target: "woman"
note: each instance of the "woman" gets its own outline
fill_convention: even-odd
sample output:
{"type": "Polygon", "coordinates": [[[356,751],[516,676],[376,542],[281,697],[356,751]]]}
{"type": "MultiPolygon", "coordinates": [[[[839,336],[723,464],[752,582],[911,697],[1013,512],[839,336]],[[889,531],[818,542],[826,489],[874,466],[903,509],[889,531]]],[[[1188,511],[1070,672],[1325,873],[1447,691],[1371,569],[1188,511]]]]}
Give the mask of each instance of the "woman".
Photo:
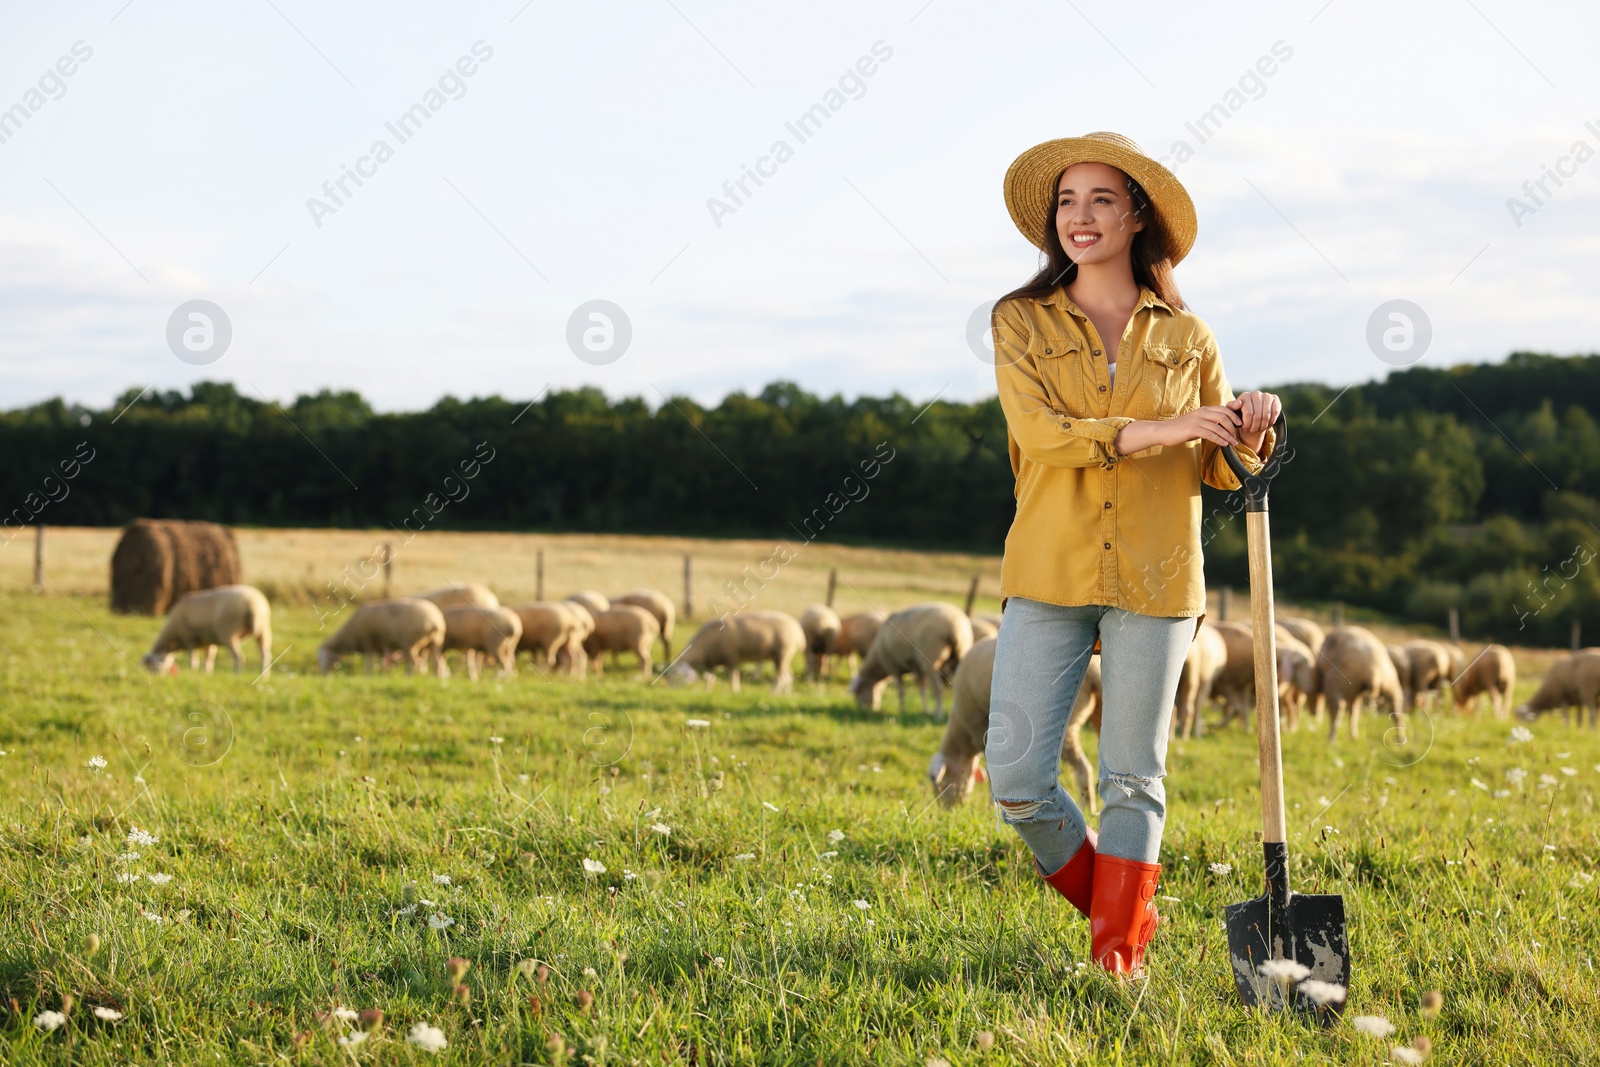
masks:
{"type": "Polygon", "coordinates": [[[1161,780],[1177,681],[1206,605],[1200,546],[1201,482],[1225,490],[1239,487],[1220,450],[1231,444],[1246,467],[1257,472],[1271,452],[1279,399],[1265,392],[1231,395],[1210,328],[1184,307],[1171,270],[1191,249],[1197,229],[1192,201],[1175,177],[1120,134],[1095,133],[1041,144],[1020,155],[1006,174],[1005,196],[1013,221],[1049,260],[1033,279],[997,303],[993,319],[998,392],[1007,423],[1017,505],[1002,564],[1003,618],[996,651],[986,758],[993,795],[1034,855],[1036,873],[1090,918],[1092,957],[1113,974],[1138,974],[1158,917],[1154,907],[1165,806],[1161,780]],[[1064,727],[1097,641],[1102,659],[1103,701],[1098,773],[1104,806],[1098,837],[1057,780],[1064,727]]]}

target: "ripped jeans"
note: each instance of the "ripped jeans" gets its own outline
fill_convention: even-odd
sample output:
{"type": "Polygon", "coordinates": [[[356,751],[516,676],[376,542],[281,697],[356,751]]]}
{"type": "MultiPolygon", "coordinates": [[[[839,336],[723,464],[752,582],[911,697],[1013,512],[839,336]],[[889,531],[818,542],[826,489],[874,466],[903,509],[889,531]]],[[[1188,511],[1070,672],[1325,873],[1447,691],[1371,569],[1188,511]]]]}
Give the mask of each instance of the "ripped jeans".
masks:
{"type": "Polygon", "coordinates": [[[1097,852],[1141,862],[1157,862],[1166,811],[1163,781],[1171,715],[1179,676],[1197,625],[1193,617],[1152,617],[1104,606],[1059,606],[1014,596],[1007,599],[995,655],[986,759],[992,794],[1006,822],[1015,826],[1046,875],[1054,873],[1078,851],[1088,834],[1083,811],[1058,782],[1065,730],[1098,635],[1101,645],[1103,708],[1098,752],[1100,795],[1103,803],[1097,852]]]}

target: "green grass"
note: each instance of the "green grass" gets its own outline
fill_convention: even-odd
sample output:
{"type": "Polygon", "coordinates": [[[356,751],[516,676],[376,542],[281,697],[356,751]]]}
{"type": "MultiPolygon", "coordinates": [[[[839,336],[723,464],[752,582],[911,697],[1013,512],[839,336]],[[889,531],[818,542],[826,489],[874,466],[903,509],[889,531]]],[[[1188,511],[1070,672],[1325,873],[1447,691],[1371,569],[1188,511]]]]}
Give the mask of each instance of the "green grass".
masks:
{"type": "Polygon", "coordinates": [[[154,622],[108,616],[100,600],[6,595],[0,759],[0,1063],[549,1063],[551,1032],[596,1063],[1149,1063],[1383,1063],[1392,1044],[1428,1036],[1438,1063],[1590,1064],[1600,1058],[1596,812],[1600,737],[1546,717],[1530,743],[1510,743],[1510,722],[1450,718],[1414,725],[1415,750],[1391,752],[1370,715],[1359,743],[1304,729],[1285,738],[1295,880],[1302,890],[1344,894],[1355,968],[1349,1014],[1385,1015],[1399,1030],[1389,1042],[1241,1009],[1227,969],[1221,907],[1260,891],[1255,741],[1234,727],[1171,749],[1161,911],[1148,981],[1118,985],[1088,965],[1088,924],[1035,880],[1023,845],[980,798],[954,813],[932,806],[923,772],[941,730],[918,714],[859,712],[838,685],[776,698],[762,687],[673,690],[615,672],[602,685],[522,675],[507,681],[306,674],[318,637],[309,613],[278,612],[284,672],[254,686],[248,676],[149,678],[133,666],[154,622]],[[338,1005],[387,1013],[381,1034],[349,1051],[316,1016],[338,1005]],[[223,709],[232,735],[184,733],[205,701],[223,709]],[[416,1022],[440,1026],[450,1047],[433,1056],[404,1041],[416,1022]],[[65,1028],[45,1034],[31,1020],[69,994],[77,1001],[65,1028]],[[470,959],[467,1004],[454,998],[445,959],[470,959]],[[170,883],[118,882],[119,872],[172,874],[170,883]],[[1424,1019],[1419,996],[1442,991],[1444,1012],[1424,1019]],[[545,983],[519,973],[522,959],[549,965],[545,983]],[[129,846],[132,827],[160,836],[155,846],[129,846]],[[97,1004],[126,1014],[113,1025],[92,1018],[97,1004]],[[430,909],[455,920],[442,932],[425,924],[430,909]]]}

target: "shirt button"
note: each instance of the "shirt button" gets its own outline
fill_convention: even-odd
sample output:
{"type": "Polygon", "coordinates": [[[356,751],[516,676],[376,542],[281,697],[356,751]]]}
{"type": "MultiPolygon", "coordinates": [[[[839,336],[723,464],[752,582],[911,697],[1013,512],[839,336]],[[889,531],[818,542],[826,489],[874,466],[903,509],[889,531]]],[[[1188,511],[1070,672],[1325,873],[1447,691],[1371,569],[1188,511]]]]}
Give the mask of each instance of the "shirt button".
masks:
{"type": "Polygon", "coordinates": [[[1093,349],[1091,353],[1095,356],[1099,356],[1102,354],[1100,349],[1093,349]]]}
{"type": "Polygon", "coordinates": [[[1105,392],[1107,388],[1105,385],[1101,385],[1098,387],[1098,391],[1105,392]]]}
{"type": "Polygon", "coordinates": [[[1053,349],[1047,346],[1044,351],[1048,355],[1053,354],[1053,349]]]}
{"type": "Polygon", "coordinates": [[[1105,543],[1104,544],[1104,548],[1109,550],[1112,546],[1111,547],[1111,543],[1107,542],[1105,543]]]}
{"type": "Polygon", "coordinates": [[[1104,509],[1110,509],[1112,506],[1111,502],[1108,501],[1104,503],[1104,509]]]}

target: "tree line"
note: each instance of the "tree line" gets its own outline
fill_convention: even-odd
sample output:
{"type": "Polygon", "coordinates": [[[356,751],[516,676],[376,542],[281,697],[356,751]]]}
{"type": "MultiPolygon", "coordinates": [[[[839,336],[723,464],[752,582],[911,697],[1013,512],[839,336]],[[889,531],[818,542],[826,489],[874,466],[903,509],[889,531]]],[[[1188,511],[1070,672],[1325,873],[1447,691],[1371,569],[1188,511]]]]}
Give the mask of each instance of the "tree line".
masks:
{"type": "MultiPolygon", "coordinates": [[[[118,526],[136,517],[193,518],[240,525],[425,529],[667,533],[1000,552],[1015,508],[1004,421],[997,399],[922,405],[903,397],[821,397],[779,381],[755,395],[732,393],[712,408],[678,396],[654,409],[638,398],[609,399],[594,387],[552,392],[532,403],[501,398],[443,399],[425,412],[378,413],[355,391],[323,391],[282,405],[241,395],[228,383],[198,383],[188,393],[131,390],[103,412],[54,400],[0,414],[0,446],[11,459],[0,472],[5,541],[30,523],[118,526]]],[[[1275,577],[1281,596],[1361,605],[1437,624],[1455,606],[1465,634],[1528,643],[1565,644],[1574,619],[1600,636],[1600,427],[1589,412],[1600,404],[1600,357],[1514,353],[1505,363],[1406,369],[1344,391],[1313,382],[1279,386],[1290,421],[1293,456],[1272,490],[1275,577]]],[[[1228,496],[1206,488],[1205,551],[1208,582],[1246,585],[1245,534],[1228,496]]]]}

